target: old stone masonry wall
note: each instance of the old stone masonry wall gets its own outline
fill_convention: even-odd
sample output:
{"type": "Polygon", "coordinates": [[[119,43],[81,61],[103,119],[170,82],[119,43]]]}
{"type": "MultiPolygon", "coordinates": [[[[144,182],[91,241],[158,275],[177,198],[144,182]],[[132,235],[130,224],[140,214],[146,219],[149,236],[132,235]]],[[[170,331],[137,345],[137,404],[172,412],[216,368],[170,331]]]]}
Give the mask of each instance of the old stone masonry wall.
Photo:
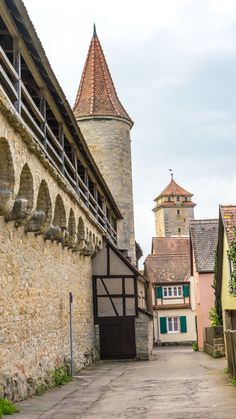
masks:
{"type": "Polygon", "coordinates": [[[0,219],[0,321],[0,392],[13,399],[18,400],[33,394],[35,390],[45,383],[50,383],[50,375],[53,370],[63,365],[69,361],[69,308],[68,295],[71,290],[74,296],[73,305],[73,341],[76,367],[78,368],[92,361],[94,355],[94,338],[92,304],[91,277],[91,266],[90,259],[62,248],[61,244],[48,242],[44,242],[42,236],[34,237],[33,233],[25,234],[23,227],[14,230],[11,224],[6,224],[1,216],[0,219]]]}
{"type": "Polygon", "coordinates": [[[12,109],[9,109],[0,96],[0,173],[0,395],[17,401],[33,394],[37,389],[49,384],[52,379],[52,371],[68,364],[70,351],[69,340],[69,292],[73,292],[73,339],[75,368],[77,369],[91,362],[95,358],[91,270],[91,255],[102,246],[102,233],[76,199],[63,180],[44,157],[25,127],[20,122],[12,109]]]}

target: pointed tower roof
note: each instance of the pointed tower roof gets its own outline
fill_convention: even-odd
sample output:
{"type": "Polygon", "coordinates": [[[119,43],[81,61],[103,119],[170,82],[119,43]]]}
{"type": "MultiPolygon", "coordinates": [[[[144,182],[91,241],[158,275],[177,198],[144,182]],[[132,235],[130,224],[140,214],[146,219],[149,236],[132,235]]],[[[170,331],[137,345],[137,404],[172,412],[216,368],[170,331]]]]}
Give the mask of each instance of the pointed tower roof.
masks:
{"type": "Polygon", "coordinates": [[[172,177],[170,182],[167,186],[158,196],[155,200],[156,200],[161,197],[166,196],[186,196],[191,197],[194,195],[184,189],[174,181],[173,177],[172,177]]]}
{"type": "Polygon", "coordinates": [[[133,122],[123,107],[117,95],[116,91],[104,54],[96,32],[95,24],[92,38],[82,75],[73,110],[76,118],[78,118],[93,116],[108,116],[125,119],[133,126],[133,122]]]}

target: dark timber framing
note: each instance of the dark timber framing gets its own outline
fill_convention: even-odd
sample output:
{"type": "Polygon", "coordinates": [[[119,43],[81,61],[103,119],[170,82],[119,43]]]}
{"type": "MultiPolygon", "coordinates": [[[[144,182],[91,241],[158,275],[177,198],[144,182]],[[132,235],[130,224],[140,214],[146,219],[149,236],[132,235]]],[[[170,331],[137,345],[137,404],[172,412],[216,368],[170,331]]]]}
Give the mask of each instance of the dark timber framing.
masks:
{"type": "Polygon", "coordinates": [[[138,277],[141,281],[141,277],[139,273],[123,255],[112,244],[107,239],[105,244],[106,248],[106,253],[105,251],[106,259],[105,264],[106,268],[106,272],[97,275],[93,275],[93,298],[94,314],[95,324],[104,323],[104,319],[109,317],[104,317],[100,317],[98,311],[98,298],[108,298],[114,311],[114,314],[110,316],[111,317],[115,316],[119,317],[138,317],[138,277]],[[111,253],[112,251],[116,253],[120,259],[122,264],[124,263],[133,273],[129,274],[119,273],[121,274],[111,274],[112,268],[111,253]],[[117,287],[118,280],[121,284],[121,288],[122,292],[118,293],[113,290],[109,291],[106,285],[106,279],[114,281],[114,287],[117,287]],[[126,301],[127,297],[134,300],[134,313],[131,315],[127,315],[126,305],[126,301]],[[134,293],[126,292],[125,287],[125,280],[129,280],[132,281],[134,293]],[[118,310],[115,304],[113,299],[122,298],[122,316],[118,312],[118,310]],[[99,293],[97,287],[98,279],[102,283],[106,293],[99,293]]]}

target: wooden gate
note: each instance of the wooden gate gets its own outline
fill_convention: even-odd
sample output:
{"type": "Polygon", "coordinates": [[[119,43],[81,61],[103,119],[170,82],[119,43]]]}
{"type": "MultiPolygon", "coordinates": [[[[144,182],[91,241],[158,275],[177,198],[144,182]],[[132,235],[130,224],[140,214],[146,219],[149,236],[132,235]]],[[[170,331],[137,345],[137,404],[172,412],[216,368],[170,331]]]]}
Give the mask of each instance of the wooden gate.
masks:
{"type": "Polygon", "coordinates": [[[136,354],[135,335],[135,331],[134,318],[130,317],[114,317],[112,318],[100,319],[99,323],[100,325],[99,329],[100,335],[100,355],[101,359],[130,359],[135,358],[136,354]]]}

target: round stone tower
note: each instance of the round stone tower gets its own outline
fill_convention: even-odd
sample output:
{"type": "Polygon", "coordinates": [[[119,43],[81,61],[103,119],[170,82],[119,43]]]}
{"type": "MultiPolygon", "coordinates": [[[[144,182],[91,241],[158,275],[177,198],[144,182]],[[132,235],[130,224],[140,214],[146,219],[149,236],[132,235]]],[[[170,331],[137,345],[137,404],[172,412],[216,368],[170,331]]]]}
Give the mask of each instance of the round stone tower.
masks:
{"type": "Polygon", "coordinates": [[[127,250],[132,263],[136,263],[135,246],[134,225],[133,202],[132,179],[131,150],[130,131],[133,125],[133,122],[123,107],[117,95],[107,63],[94,26],[94,31],[84,68],[74,107],[74,113],[82,133],[88,145],[90,151],[94,159],[114,197],[123,217],[118,223],[117,228],[118,247],[123,251],[127,250]]]}

